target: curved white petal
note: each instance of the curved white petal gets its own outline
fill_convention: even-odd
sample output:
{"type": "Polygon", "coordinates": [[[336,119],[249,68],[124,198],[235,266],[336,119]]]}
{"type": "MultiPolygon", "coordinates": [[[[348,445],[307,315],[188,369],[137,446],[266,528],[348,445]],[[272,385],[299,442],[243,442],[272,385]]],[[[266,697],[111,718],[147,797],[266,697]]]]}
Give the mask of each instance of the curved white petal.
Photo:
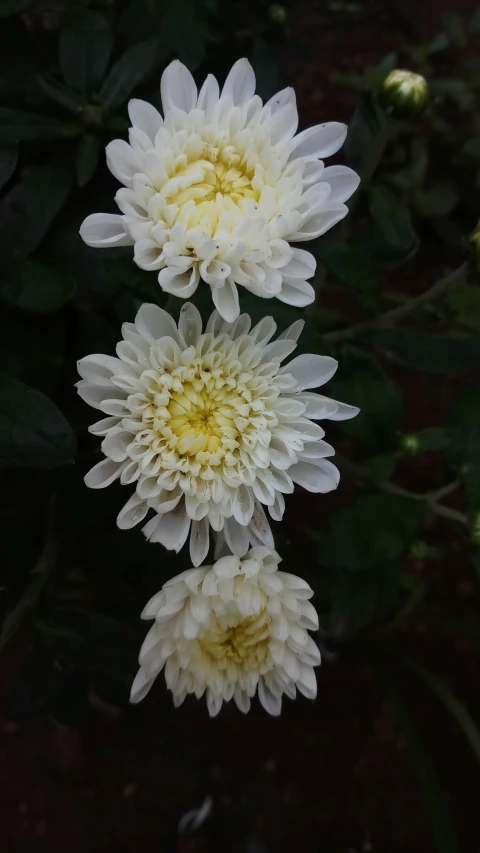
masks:
{"type": "Polygon", "coordinates": [[[324,356],[313,354],[303,354],[298,356],[286,365],[280,369],[280,373],[288,373],[292,375],[296,381],[296,391],[302,391],[309,388],[319,387],[329,381],[336,371],[339,363],[334,359],[328,356],[324,356]]]}
{"type": "Polygon", "coordinates": [[[130,186],[133,176],[141,170],[140,162],[137,155],[128,143],[122,140],[114,140],[106,146],[106,155],[107,165],[112,174],[122,183],[126,186],[130,186]]]}
{"type": "Polygon", "coordinates": [[[315,292],[311,284],[300,279],[293,278],[288,281],[283,280],[282,289],[277,298],[281,301],[287,304],[293,305],[297,307],[304,307],[312,303],[315,299],[315,292]]]}
{"type": "Polygon", "coordinates": [[[124,467],[123,463],[117,463],[109,459],[105,459],[93,467],[85,476],[84,481],[87,487],[95,489],[105,488],[117,479],[120,475],[124,467]]]}
{"type": "Polygon", "coordinates": [[[152,520],[143,530],[149,541],[153,543],[162,543],[167,550],[173,550],[177,553],[180,551],[187,538],[190,528],[191,521],[186,512],[184,503],[182,502],[173,510],[152,520]],[[148,533],[145,531],[148,527],[148,533]]]}
{"type": "Polygon", "coordinates": [[[298,462],[289,469],[289,473],[293,481],[310,492],[319,493],[326,493],[337,488],[339,481],[339,473],[336,467],[325,459],[314,460],[298,462]]]}
{"type": "Polygon", "coordinates": [[[163,124],[163,120],[158,110],[149,103],[139,99],[131,99],[128,104],[128,109],[129,117],[133,127],[138,128],[144,132],[153,146],[156,134],[163,124]]]}
{"type": "Polygon", "coordinates": [[[254,96],[256,83],[253,69],[247,59],[239,59],[232,67],[226,79],[222,92],[222,97],[231,97],[235,106],[242,106],[254,96]]]}
{"type": "Polygon", "coordinates": [[[111,248],[115,246],[121,246],[132,245],[134,241],[126,234],[121,216],[117,214],[98,213],[89,215],[83,222],[80,228],[80,235],[83,240],[88,246],[96,248],[111,248]]]}
{"type": "Polygon", "coordinates": [[[144,303],[137,312],[135,319],[135,326],[141,336],[150,344],[154,343],[165,337],[170,337],[177,340],[177,327],[171,315],[155,304],[144,303]]]}
{"type": "Polygon", "coordinates": [[[336,122],[329,122],[324,124],[318,125],[307,129],[296,136],[292,141],[290,151],[290,160],[307,157],[324,158],[332,155],[338,151],[342,146],[345,140],[347,132],[347,125],[336,122]]]}
{"type": "Polygon", "coordinates": [[[351,197],[358,187],[360,182],[360,176],[348,167],[341,165],[334,165],[328,167],[323,171],[322,180],[327,182],[331,185],[330,201],[345,202],[351,197]]]}
{"type": "Polygon", "coordinates": [[[212,288],[212,300],[221,317],[228,322],[233,322],[238,316],[240,310],[238,292],[235,284],[231,279],[227,279],[224,285],[218,288],[212,288]]]}
{"type": "Polygon", "coordinates": [[[206,558],[209,548],[209,527],[207,517],[199,521],[193,521],[191,526],[190,543],[190,556],[194,567],[200,566],[206,558]]]}
{"type": "Polygon", "coordinates": [[[187,113],[195,108],[197,101],[197,88],[192,75],[188,69],[178,60],[174,60],[164,71],[161,80],[161,96],[164,114],[175,108],[182,110],[187,113]]]}
{"type": "Polygon", "coordinates": [[[173,267],[168,267],[161,270],[159,274],[159,283],[163,290],[179,298],[187,299],[191,297],[198,287],[199,279],[198,267],[196,267],[183,273],[178,271],[173,267]]]}

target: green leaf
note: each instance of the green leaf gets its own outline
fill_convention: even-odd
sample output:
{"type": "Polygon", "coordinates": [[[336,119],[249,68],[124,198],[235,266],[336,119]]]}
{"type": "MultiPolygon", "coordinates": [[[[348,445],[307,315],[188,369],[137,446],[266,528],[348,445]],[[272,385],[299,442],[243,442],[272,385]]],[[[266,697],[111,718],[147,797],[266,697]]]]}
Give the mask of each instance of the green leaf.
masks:
{"type": "Polygon", "coordinates": [[[480,765],[480,731],[474,721],[465,705],[456,697],[442,678],[436,676],[427,669],[394,647],[388,645],[386,649],[428,684],[453,717],[466,738],[477,760],[480,765]]]}
{"type": "Polygon", "coordinates": [[[59,50],[59,57],[61,69],[67,85],[85,94],[93,90],[101,81],[108,65],[113,45],[113,35],[108,20],[101,14],[84,9],[77,14],[73,23],[63,28],[60,35],[59,50]]]}
{"type": "MultiPolygon", "coordinates": [[[[204,12],[203,7],[208,7],[208,3],[200,3],[196,0],[169,0],[164,6],[166,10],[161,23],[162,45],[168,45],[170,50],[182,60],[191,70],[195,70],[205,58],[206,52],[206,43],[209,35],[208,30],[202,19],[204,12]]],[[[254,43],[253,51],[255,54],[256,48],[254,43]]]]}
{"type": "Polygon", "coordinates": [[[320,561],[330,567],[345,568],[354,571],[370,569],[383,563],[391,563],[406,552],[415,538],[421,524],[424,512],[423,504],[398,495],[386,494],[363,494],[353,504],[330,517],[328,533],[320,538],[320,561]]]}
{"type": "Polygon", "coordinates": [[[467,155],[476,158],[480,158],[480,137],[477,136],[467,139],[462,148],[462,152],[467,155]]]}
{"type": "Polygon", "coordinates": [[[321,239],[316,247],[316,255],[333,275],[354,294],[362,306],[371,311],[379,309],[380,299],[379,284],[373,268],[367,257],[363,254],[360,247],[356,247],[344,239],[327,235],[321,239]]]}
{"type": "Polygon", "coordinates": [[[10,147],[5,147],[0,149],[0,189],[5,185],[15,171],[18,159],[18,149],[12,146],[10,147]]]}
{"type": "Polygon", "coordinates": [[[383,563],[375,568],[358,572],[334,570],[335,578],[328,578],[327,598],[331,604],[327,617],[326,629],[336,640],[343,641],[350,639],[372,622],[385,619],[394,607],[398,597],[399,581],[399,569],[397,565],[383,563]]]}
{"type": "Polygon", "coordinates": [[[371,95],[364,93],[359,97],[356,108],[349,126],[344,149],[347,164],[358,172],[364,183],[369,182],[380,162],[389,136],[389,130],[387,118],[378,104],[371,95]]]}
{"type": "Polygon", "coordinates": [[[382,455],[370,457],[365,464],[369,476],[372,481],[376,483],[380,483],[389,480],[394,472],[396,465],[396,461],[393,454],[386,454],[382,455]]]}
{"type": "Polygon", "coordinates": [[[107,110],[115,109],[127,99],[135,88],[153,69],[157,53],[157,40],[150,40],[133,45],[123,55],[112,67],[100,91],[100,102],[103,108],[107,110]]]}
{"type": "Polygon", "coordinates": [[[38,74],[36,78],[41,88],[50,99],[73,112],[80,112],[83,104],[83,99],[78,93],[56,80],[54,76],[47,73],[38,74]]]}
{"type": "Polygon", "coordinates": [[[384,186],[378,185],[369,188],[369,208],[376,225],[388,246],[397,253],[410,254],[418,244],[418,239],[415,233],[408,208],[398,196],[384,186]]]}
{"type": "Polygon", "coordinates": [[[469,509],[476,510],[480,509],[480,389],[477,383],[464,386],[461,391],[455,403],[448,420],[448,426],[451,437],[451,444],[448,450],[447,458],[461,476],[465,489],[469,509]]]}
{"type": "Polygon", "coordinates": [[[450,41],[458,47],[462,49],[466,47],[467,40],[463,21],[460,15],[455,10],[447,10],[442,15],[442,20],[445,31],[450,41]]]}
{"type": "Polygon", "coordinates": [[[0,297],[17,308],[38,313],[50,313],[58,310],[71,300],[75,293],[76,287],[75,282],[67,271],[44,262],[25,261],[8,267],[0,284],[0,297]]]}
{"type": "Polygon", "coordinates": [[[99,158],[100,147],[98,138],[91,134],[84,136],[79,140],[75,156],[75,166],[78,185],[81,187],[85,186],[92,178],[96,170],[99,158]]]}
{"type": "Polygon", "coordinates": [[[0,372],[8,374],[49,395],[54,393],[58,385],[64,365],[64,357],[67,327],[60,316],[55,314],[46,314],[42,315],[12,310],[2,312],[0,319],[0,372]]]}
{"type": "Polygon", "coordinates": [[[358,351],[345,347],[341,352],[339,375],[346,378],[334,379],[332,383],[332,396],[351,404],[360,407],[360,413],[356,418],[338,423],[341,430],[376,452],[391,441],[392,436],[398,427],[402,410],[402,394],[384,375],[372,359],[364,355],[362,359],[357,355],[358,351]]]}
{"type": "Polygon", "coordinates": [[[454,375],[463,373],[480,367],[480,340],[447,337],[442,335],[434,335],[411,329],[386,329],[373,331],[368,337],[369,341],[375,350],[410,368],[428,373],[444,375],[454,375]]]}
{"type": "Polygon", "coordinates": [[[434,218],[446,216],[452,212],[458,203],[459,197],[458,193],[451,182],[439,182],[427,190],[418,191],[415,195],[415,204],[417,209],[420,214],[434,218]]]}
{"type": "Polygon", "coordinates": [[[468,27],[469,31],[475,34],[480,33],[480,5],[474,12],[469,22],[468,27]]]}
{"type": "Polygon", "coordinates": [[[24,141],[35,140],[52,140],[72,137],[75,133],[75,127],[62,120],[56,118],[8,108],[0,108],[0,146],[10,146],[24,141]]]}
{"type": "Polygon", "coordinates": [[[469,284],[460,282],[454,287],[447,291],[446,297],[449,308],[454,316],[455,322],[480,335],[480,287],[476,284],[469,284]]]}
{"type": "Polygon", "coordinates": [[[68,654],[68,659],[87,668],[89,672],[104,673],[112,675],[128,685],[137,667],[138,643],[143,631],[138,619],[128,623],[94,611],[71,607],[56,607],[44,615],[37,623],[37,628],[41,634],[43,640],[55,653],[63,655],[68,654]]]}
{"type": "Polygon", "coordinates": [[[450,445],[450,434],[448,430],[442,427],[431,427],[416,433],[419,445],[419,450],[420,452],[444,450],[450,445]]]}
{"type": "Polygon", "coordinates": [[[75,439],[69,424],[53,402],[40,392],[11,377],[0,373],[0,468],[7,469],[28,467],[33,469],[52,468],[73,463],[75,455],[75,439]]]}
{"type": "Polygon", "coordinates": [[[5,646],[25,619],[29,611],[33,610],[39,599],[49,573],[53,566],[55,559],[56,549],[52,534],[53,511],[51,512],[44,545],[41,554],[29,576],[29,582],[20,599],[14,608],[7,616],[4,621],[0,635],[0,650],[5,646]]]}
{"type": "Polygon", "coordinates": [[[429,817],[437,853],[460,853],[458,842],[455,831],[445,799],[444,793],[437,775],[428,750],[413,714],[403,696],[398,690],[391,677],[384,669],[374,665],[372,669],[386,690],[388,697],[399,723],[403,729],[408,740],[410,751],[420,783],[425,804],[429,817]]]}
{"type": "Polygon", "coordinates": [[[5,238],[14,257],[23,258],[27,256],[36,248],[47,232],[52,222],[63,206],[71,189],[73,177],[69,165],[61,161],[41,165],[12,188],[3,201],[2,210],[3,227],[5,238]]]}

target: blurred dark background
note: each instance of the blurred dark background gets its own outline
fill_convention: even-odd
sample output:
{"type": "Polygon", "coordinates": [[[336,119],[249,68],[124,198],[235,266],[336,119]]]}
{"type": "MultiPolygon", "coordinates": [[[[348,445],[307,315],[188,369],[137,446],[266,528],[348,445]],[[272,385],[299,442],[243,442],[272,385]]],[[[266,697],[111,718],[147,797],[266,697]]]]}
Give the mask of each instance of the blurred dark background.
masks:
{"type": "MultiPolygon", "coordinates": [[[[2,618],[0,689],[1,850],[11,853],[162,850],[166,853],[283,853],[297,848],[306,853],[475,853],[479,848],[477,810],[480,753],[479,706],[480,448],[480,297],[476,241],[469,236],[479,219],[480,167],[480,10],[469,0],[420,3],[409,0],[323,0],[277,3],[248,0],[0,0],[0,372],[0,410],[17,405],[21,428],[0,415],[0,614],[2,618]],[[212,721],[203,702],[190,699],[177,711],[160,679],[141,707],[128,708],[128,693],[144,628],[138,618],[145,601],[166,579],[188,567],[188,558],[145,543],[140,531],[117,531],[114,519],[126,496],[118,486],[99,493],[86,490],[82,476],[98,458],[98,444],[86,434],[93,415],[74,393],[76,359],[92,352],[112,352],[123,320],[131,320],[142,301],[166,302],[153,276],[134,267],[130,250],[91,251],[78,238],[78,227],[87,213],[113,209],[116,184],[104,165],[104,144],[128,130],[126,103],[133,94],[159,105],[159,78],[166,63],[178,56],[200,80],[211,71],[222,80],[235,59],[245,55],[253,62],[262,98],[289,84],[297,91],[301,128],[333,119],[352,126],[340,158],[362,173],[363,182],[346,223],[308,247],[318,256],[317,301],[306,313],[305,347],[339,358],[338,378],[326,392],[363,408],[358,420],[327,426],[327,438],[339,451],[340,488],[331,495],[294,494],[274,535],[286,568],[303,575],[315,589],[322,629],[317,638],[323,653],[317,702],[287,701],[280,719],[270,719],[256,704],[246,718],[228,706],[212,721]],[[426,77],[431,95],[418,110],[397,110],[384,93],[384,80],[393,68],[406,68],[426,77]],[[187,814],[206,802],[206,818],[196,830],[187,814]],[[402,322],[382,322],[383,313],[407,305],[402,322]],[[412,302],[453,271],[453,277],[424,301],[412,302]]],[[[297,319],[293,309],[247,297],[242,307],[257,316],[271,312],[282,327],[297,319]]]]}

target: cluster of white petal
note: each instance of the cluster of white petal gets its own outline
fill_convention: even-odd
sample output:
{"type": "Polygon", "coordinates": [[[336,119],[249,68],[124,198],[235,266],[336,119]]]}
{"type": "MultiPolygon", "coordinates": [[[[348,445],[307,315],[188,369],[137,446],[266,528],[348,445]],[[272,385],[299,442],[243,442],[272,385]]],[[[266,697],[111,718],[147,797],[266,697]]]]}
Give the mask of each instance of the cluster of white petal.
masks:
{"type": "Polygon", "coordinates": [[[210,527],[216,532],[219,548],[226,544],[233,553],[242,557],[252,545],[274,545],[264,506],[275,521],[283,518],[285,497],[298,484],[312,492],[327,492],[336,488],[340,477],[337,468],[327,459],[335,450],[323,440],[324,430],[313,421],[321,419],[343,420],[355,416],[359,410],[308,390],[327,383],[337,368],[337,361],[327,356],[303,354],[282,365],[295,349],[304,321],[297,321],[272,342],[277,327],[272,317],[265,317],[252,329],[249,315],[241,315],[233,324],[225,322],[215,310],[203,331],[199,311],[188,302],[181,309],[178,327],[170,315],[155,305],[142,305],[133,324],[125,323],[122,328],[123,340],[117,346],[117,357],[97,354],[82,358],[77,367],[83,380],[77,383],[78,394],[90,405],[108,416],[89,428],[92,433],[103,437],[102,448],[105,458],[86,475],[85,482],[90,488],[102,488],[117,480],[136,489],[116,519],[120,528],[130,528],[144,519],[150,509],[155,514],[143,529],[148,539],[178,551],[190,535],[191,562],[198,567],[208,555],[210,527]]]}
{"type": "Polygon", "coordinates": [[[322,235],[349,212],[344,203],[358,187],[359,178],[349,167],[336,165],[325,168],[322,160],[340,150],[346,135],[346,126],[336,122],[325,123],[296,134],[298,118],[294,89],[286,88],[264,105],[255,91],[255,75],[246,58],[234,64],[221,91],[215,78],[209,74],[199,93],[190,71],[178,61],[171,62],[162,76],[161,92],[164,117],[149,103],[135,99],[128,104],[131,123],[128,142],[116,139],[107,146],[107,163],[112,173],[124,186],[115,196],[121,214],[93,214],[83,222],[80,233],[86,244],[95,247],[133,245],[135,261],[142,269],[157,271],[162,290],[187,300],[193,295],[201,279],[210,286],[214,304],[225,321],[233,322],[239,314],[238,284],[245,287],[255,295],[266,298],[274,297],[301,308],[314,300],[314,291],[308,280],[315,273],[315,259],[309,252],[289,246],[291,242],[307,241],[322,235]]]}
{"type": "Polygon", "coordinates": [[[280,714],[283,694],[294,700],[297,690],[309,699],[315,698],[317,686],[313,667],[320,663],[320,652],[307,631],[318,629],[318,617],[309,600],[314,593],[306,582],[294,575],[278,571],[279,555],[267,547],[253,547],[243,559],[235,556],[224,556],[213,565],[189,570],[167,582],[145,607],[141,618],[155,620],[142,646],[139,657],[140,669],[132,685],[131,702],[140,702],[164,667],[167,687],[172,691],[175,706],[179,706],[190,693],[199,698],[205,694],[210,715],[214,717],[225,703],[233,698],[240,711],[247,713],[257,689],[260,701],[267,712],[273,715],[280,714]]]}

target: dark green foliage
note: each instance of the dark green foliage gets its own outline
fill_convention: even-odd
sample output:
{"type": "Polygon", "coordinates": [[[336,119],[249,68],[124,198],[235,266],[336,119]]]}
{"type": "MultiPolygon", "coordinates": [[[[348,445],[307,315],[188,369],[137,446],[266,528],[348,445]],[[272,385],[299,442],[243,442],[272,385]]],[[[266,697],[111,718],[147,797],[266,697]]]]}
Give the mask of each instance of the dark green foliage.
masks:
{"type": "MultiPolygon", "coordinates": [[[[257,92],[264,98],[293,83],[285,69],[308,59],[308,47],[291,34],[292,7],[235,0],[234,6],[214,0],[118,0],[114,3],[3,0],[0,15],[10,47],[0,64],[0,251],[0,522],[0,649],[22,625],[34,651],[23,670],[14,677],[4,705],[6,717],[26,721],[47,713],[68,727],[80,725],[89,711],[89,691],[115,704],[125,705],[144,628],[138,618],[146,600],[168,579],[191,565],[186,547],[178,556],[146,541],[140,530],[119,531],[115,518],[131,492],[117,483],[102,491],[87,490],[82,477],[102,457],[87,428],[96,416],[75,394],[76,360],[92,352],[114,354],[122,322],[131,322],[142,301],[167,306],[155,275],[135,266],[131,249],[90,250],[77,233],[85,216],[96,211],[114,212],[117,184],[105,166],[104,147],[114,138],[128,138],[127,100],[139,96],[159,107],[159,76],[169,60],[179,57],[194,73],[199,84],[210,71],[222,79],[235,58],[249,55],[257,75],[257,92]],[[35,48],[26,23],[33,15],[35,48]]],[[[302,573],[314,588],[325,640],[357,649],[376,670],[409,740],[439,852],[452,853],[458,848],[436,775],[410,706],[370,652],[421,609],[430,592],[428,563],[462,548],[470,560],[473,581],[480,579],[480,300],[478,247],[467,242],[479,216],[479,70],[472,57],[462,58],[465,43],[480,30],[479,11],[467,22],[454,11],[443,17],[443,30],[425,44],[414,45],[358,75],[336,75],[333,97],[327,79],[311,83],[330,104],[343,84],[359,92],[352,115],[325,115],[350,122],[342,158],[363,177],[345,221],[307,247],[317,258],[316,303],[302,312],[277,300],[261,300],[241,288],[241,308],[256,322],[271,313],[281,331],[301,316],[307,321],[298,351],[332,355],[340,367],[324,393],[362,409],[354,420],[321,422],[336,451],[342,476],[337,494],[301,496],[311,502],[315,524],[304,520],[302,505],[296,496],[287,496],[286,522],[275,525],[275,540],[286,570],[302,573]],[[378,97],[384,79],[394,67],[410,67],[427,77],[432,97],[422,119],[397,121],[378,97]],[[447,271],[459,267],[455,280],[417,302],[447,271]]],[[[416,670],[456,719],[478,757],[479,739],[472,717],[441,680],[417,666],[416,670]]],[[[210,290],[201,285],[192,299],[206,320],[211,311],[210,290]]],[[[301,127],[313,123],[306,93],[302,93],[301,127]]],[[[168,309],[177,319],[181,302],[168,300],[168,309]]],[[[332,2],[324,14],[345,13],[332,2]]],[[[440,601],[446,621],[452,602],[440,601]]]]}

